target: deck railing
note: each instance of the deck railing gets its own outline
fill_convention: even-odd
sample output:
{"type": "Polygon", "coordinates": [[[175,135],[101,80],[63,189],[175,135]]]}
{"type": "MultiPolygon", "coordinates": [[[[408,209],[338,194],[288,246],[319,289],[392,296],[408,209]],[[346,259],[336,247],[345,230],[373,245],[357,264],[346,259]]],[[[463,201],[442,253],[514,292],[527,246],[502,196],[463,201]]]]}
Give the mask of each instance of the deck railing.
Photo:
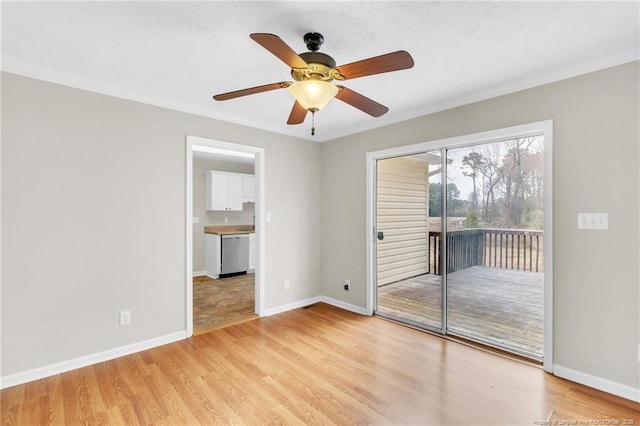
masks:
{"type": "MultiPolygon", "coordinates": [[[[448,257],[447,272],[453,272],[475,266],[482,266],[525,271],[544,272],[543,256],[544,232],[535,230],[519,230],[478,228],[453,231],[447,232],[447,249],[448,257]]],[[[442,245],[440,232],[429,232],[429,273],[441,274],[441,253],[442,245]]]]}

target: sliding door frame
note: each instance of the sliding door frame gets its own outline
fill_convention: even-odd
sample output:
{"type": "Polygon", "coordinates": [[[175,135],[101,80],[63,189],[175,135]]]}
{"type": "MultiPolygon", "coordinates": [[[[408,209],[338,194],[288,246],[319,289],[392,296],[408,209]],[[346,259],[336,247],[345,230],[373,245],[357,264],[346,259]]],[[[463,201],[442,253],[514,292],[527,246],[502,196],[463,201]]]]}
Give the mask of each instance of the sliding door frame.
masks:
{"type": "MultiPolygon", "coordinates": [[[[376,212],[377,200],[376,193],[377,161],[388,158],[411,155],[444,148],[450,149],[485,143],[499,142],[527,136],[544,135],[544,225],[545,239],[550,244],[544,244],[543,255],[545,268],[544,277],[543,367],[545,371],[552,372],[553,366],[553,179],[552,175],[553,143],[553,120],[547,120],[505,128],[436,140],[366,153],[366,313],[373,316],[376,305],[376,247],[377,219],[376,212]]],[[[446,335],[446,313],[443,313],[442,333],[446,335]]],[[[446,298],[446,281],[443,281],[443,291],[446,298]]],[[[442,178],[446,178],[445,170],[442,178]]]]}

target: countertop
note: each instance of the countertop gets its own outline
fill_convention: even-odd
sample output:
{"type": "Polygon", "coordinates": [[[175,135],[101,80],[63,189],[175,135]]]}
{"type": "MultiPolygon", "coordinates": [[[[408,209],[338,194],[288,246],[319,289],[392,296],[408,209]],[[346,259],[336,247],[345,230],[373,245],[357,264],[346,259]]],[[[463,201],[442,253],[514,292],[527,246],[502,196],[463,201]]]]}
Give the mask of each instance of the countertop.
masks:
{"type": "Polygon", "coordinates": [[[204,230],[206,234],[224,235],[241,234],[250,234],[255,232],[253,225],[211,225],[206,227],[205,225],[204,230]]]}

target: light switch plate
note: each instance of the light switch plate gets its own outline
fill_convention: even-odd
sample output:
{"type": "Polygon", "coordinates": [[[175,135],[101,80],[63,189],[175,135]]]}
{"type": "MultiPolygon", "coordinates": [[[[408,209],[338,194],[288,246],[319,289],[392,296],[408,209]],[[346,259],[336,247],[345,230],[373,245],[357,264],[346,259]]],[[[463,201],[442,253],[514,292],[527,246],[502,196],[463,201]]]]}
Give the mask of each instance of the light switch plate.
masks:
{"type": "Polygon", "coordinates": [[[193,217],[193,223],[195,224],[199,223],[199,217],[193,217]]]}
{"type": "Polygon", "coordinates": [[[579,213],[578,216],[578,229],[601,230],[608,230],[608,213],[579,213]]]}
{"type": "Polygon", "coordinates": [[[120,313],[120,324],[121,326],[128,325],[131,323],[131,311],[123,311],[121,312],[120,313]]]}
{"type": "Polygon", "coordinates": [[[272,218],[271,216],[271,212],[266,212],[265,219],[266,222],[269,223],[270,223],[272,218]]]}

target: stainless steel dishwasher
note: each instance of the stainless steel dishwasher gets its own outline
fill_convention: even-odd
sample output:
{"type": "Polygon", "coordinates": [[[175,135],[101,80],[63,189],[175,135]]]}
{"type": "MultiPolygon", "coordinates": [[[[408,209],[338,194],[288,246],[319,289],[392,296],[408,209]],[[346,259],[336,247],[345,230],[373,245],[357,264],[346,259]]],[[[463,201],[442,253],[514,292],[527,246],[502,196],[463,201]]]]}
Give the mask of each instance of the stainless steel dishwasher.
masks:
{"type": "Polygon", "coordinates": [[[229,235],[221,235],[221,276],[228,276],[234,274],[245,273],[249,268],[249,234],[233,234],[229,235]]]}

